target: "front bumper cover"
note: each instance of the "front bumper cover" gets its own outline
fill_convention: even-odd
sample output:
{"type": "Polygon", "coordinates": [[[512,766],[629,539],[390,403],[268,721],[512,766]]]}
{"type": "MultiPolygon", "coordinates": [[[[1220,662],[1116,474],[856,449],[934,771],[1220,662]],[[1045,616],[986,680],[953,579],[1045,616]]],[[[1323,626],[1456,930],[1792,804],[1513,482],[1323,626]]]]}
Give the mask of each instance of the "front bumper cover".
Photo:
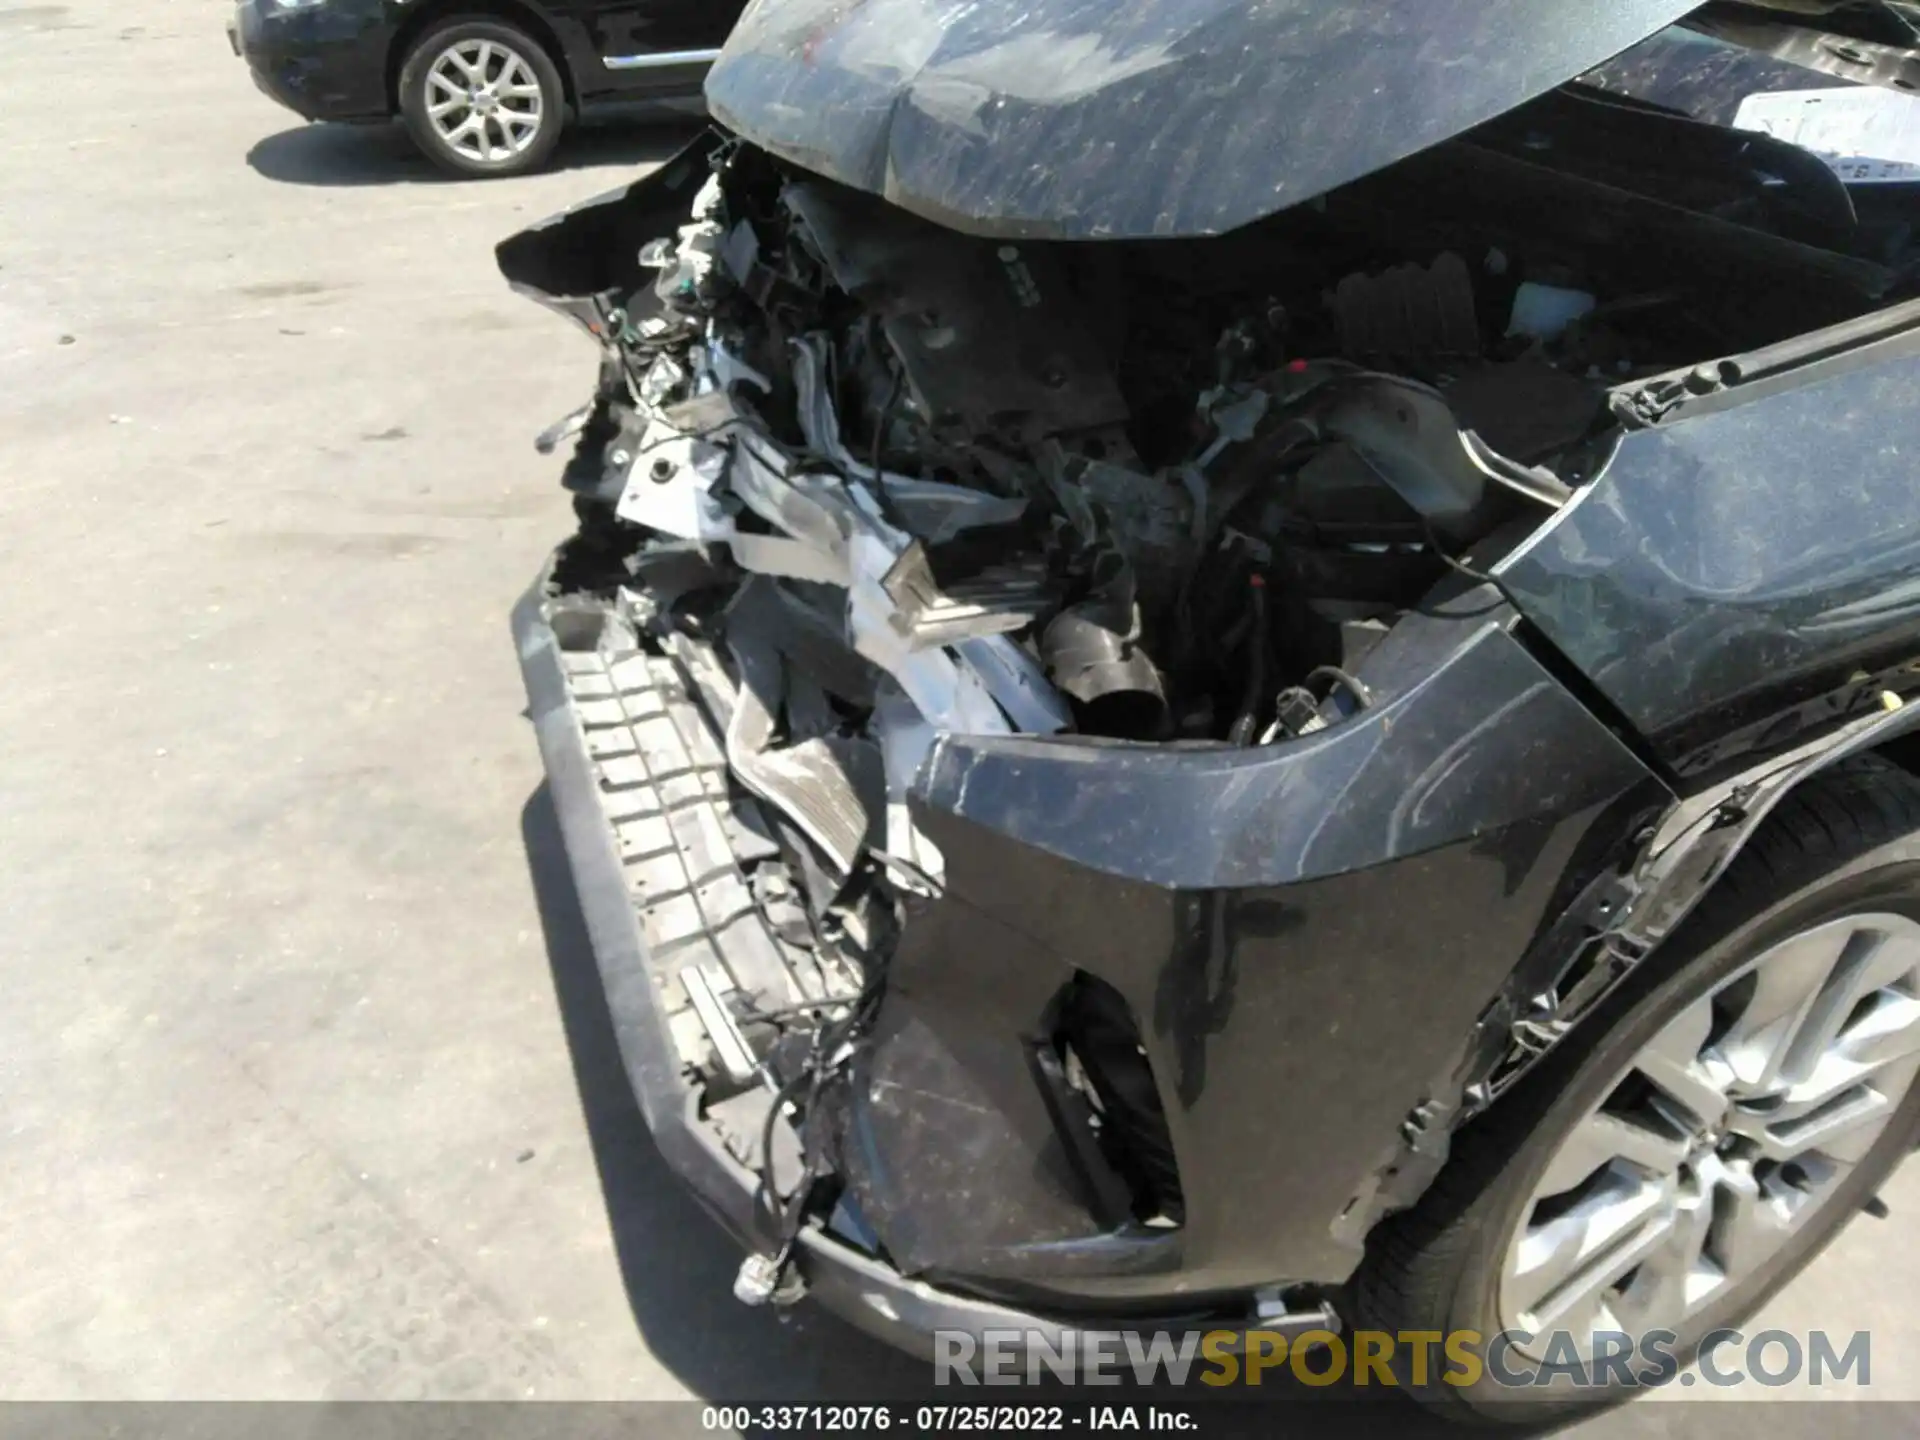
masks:
{"type": "MultiPolygon", "coordinates": [[[[674,979],[648,942],[646,923],[634,897],[617,830],[610,821],[604,768],[589,734],[617,729],[622,722],[603,710],[589,726],[581,707],[649,695],[648,681],[621,679],[619,664],[591,645],[574,647],[557,632],[548,574],[544,573],[513,611],[512,627],[553,805],[628,1079],[662,1156],[727,1232],[744,1247],[756,1244],[753,1214],[754,1174],[729,1150],[721,1132],[701,1118],[701,1098],[671,1032],[674,979]]],[[[1138,1315],[1101,1326],[1073,1323],[929,1285],[816,1227],[802,1230],[793,1260],[809,1294],[846,1322],[911,1353],[932,1357],[935,1332],[969,1334],[980,1344],[989,1331],[1037,1340],[1057,1353],[1087,1353],[1087,1336],[1154,1324],[1138,1315]]],[[[1261,1318],[1258,1328],[1299,1333],[1331,1323],[1330,1313],[1316,1309],[1261,1318]]],[[[679,773],[701,773],[703,759],[688,753],[679,773]]],[[[728,961],[738,961],[739,951],[715,936],[728,961]]],[[[629,711],[652,708],[646,697],[629,711]]]]}

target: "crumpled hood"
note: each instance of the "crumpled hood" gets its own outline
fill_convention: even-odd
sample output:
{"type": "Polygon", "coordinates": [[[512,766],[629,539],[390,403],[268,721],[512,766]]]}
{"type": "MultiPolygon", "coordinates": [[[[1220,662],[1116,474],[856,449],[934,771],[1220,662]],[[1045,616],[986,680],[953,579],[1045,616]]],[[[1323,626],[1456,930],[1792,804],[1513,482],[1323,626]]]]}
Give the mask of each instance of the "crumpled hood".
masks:
{"type": "Polygon", "coordinates": [[[778,156],[974,234],[1069,238],[1174,236],[1219,233],[1303,201],[1457,134],[1583,73],[1697,8],[1694,0],[989,0],[758,0],[739,23],[706,83],[710,109],[728,127],[778,156]]]}

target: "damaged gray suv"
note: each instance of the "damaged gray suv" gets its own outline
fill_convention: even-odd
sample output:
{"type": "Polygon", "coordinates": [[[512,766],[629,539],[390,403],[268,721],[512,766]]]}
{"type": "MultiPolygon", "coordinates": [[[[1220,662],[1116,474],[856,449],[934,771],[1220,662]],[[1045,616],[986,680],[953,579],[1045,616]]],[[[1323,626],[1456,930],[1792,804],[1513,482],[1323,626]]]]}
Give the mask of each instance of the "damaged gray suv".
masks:
{"type": "Polygon", "coordinates": [[[1697,98],[1747,74],[1835,87],[1920,85],[1920,5],[1903,0],[1271,0],[760,0],[708,78],[717,130],[635,185],[504,241],[502,272],[599,342],[598,389],[540,443],[561,448],[579,522],[514,617],[539,738],[630,1079],[666,1158],[748,1250],[736,1291],[749,1304],[817,1300],[886,1340],[927,1352],[934,1331],[1022,1330],[1052,1347],[1085,1330],[1471,1330],[1506,1337],[1505,1372],[1635,1347],[1590,1389],[1428,1384],[1425,1398],[1460,1415],[1522,1417],[1621,1398],[1757,1307],[1867,1207],[1920,1128],[1920,227],[1916,193],[1703,106],[1648,99],[1649,75],[1697,98]]]}

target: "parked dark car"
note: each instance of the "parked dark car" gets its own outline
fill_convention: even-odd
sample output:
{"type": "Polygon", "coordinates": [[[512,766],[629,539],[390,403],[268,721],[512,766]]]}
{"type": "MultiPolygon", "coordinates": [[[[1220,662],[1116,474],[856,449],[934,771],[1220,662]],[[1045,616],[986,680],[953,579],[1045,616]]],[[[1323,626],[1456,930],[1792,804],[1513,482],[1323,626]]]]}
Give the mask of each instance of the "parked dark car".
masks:
{"type": "Polygon", "coordinates": [[[702,114],[701,83],[745,0],[287,0],[240,0],[228,37],[265,93],[310,121],[381,122],[398,115],[421,150],[445,169],[467,176],[501,176],[531,171],[546,162],[571,118],[611,108],[681,114],[702,114]]]}
{"type": "MultiPolygon", "coordinates": [[[[580,521],[513,619],[551,789],[632,1083],[666,1158],[751,1251],[735,1288],[751,1304],[815,1297],[875,1335],[928,1352],[935,1330],[1038,1334],[1054,1356],[1088,1332],[1157,1328],[1506,1334],[1505,1374],[1401,1381],[1454,1414],[1515,1416],[1620,1399],[1756,1309],[1874,1198],[1920,1128],[1920,205],[1910,187],[1869,202],[1828,157],[1605,88],[1593,67],[1652,43],[1664,85],[1739,48],[1881,86],[1920,78],[1920,5],[1662,0],[977,1],[938,14],[911,0],[760,0],[706,81],[719,130],[639,182],[501,243],[508,281],[581,324],[601,348],[598,392],[553,430],[580,521]],[[1561,1386],[1629,1336],[1632,1363],[1561,1386]]],[[[1649,73],[1629,54],[1609,85],[1649,73]]]]}

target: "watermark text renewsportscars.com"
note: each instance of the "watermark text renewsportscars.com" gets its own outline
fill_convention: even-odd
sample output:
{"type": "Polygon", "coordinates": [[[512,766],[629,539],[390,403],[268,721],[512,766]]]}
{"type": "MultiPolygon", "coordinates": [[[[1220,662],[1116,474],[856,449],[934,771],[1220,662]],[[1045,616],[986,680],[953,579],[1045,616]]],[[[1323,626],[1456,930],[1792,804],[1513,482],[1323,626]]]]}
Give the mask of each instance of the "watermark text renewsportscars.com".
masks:
{"type": "Polygon", "coordinates": [[[1780,1387],[1796,1385],[1868,1387],[1871,1383],[1871,1332],[1763,1330],[1750,1334],[1732,1328],[1712,1331],[1702,1343],[1694,1368],[1683,1369],[1677,1355],[1679,1340],[1673,1331],[1530,1334],[1511,1330],[1487,1336],[1475,1331],[1310,1331],[1293,1336],[1277,1331],[1042,1332],[1014,1329],[934,1332],[934,1368],[936,1385],[1023,1385],[1049,1381],[1077,1385],[1155,1384],[1259,1387],[1266,1380],[1315,1386],[1479,1385],[1486,1381],[1508,1388],[1696,1385],[1780,1387]]]}

